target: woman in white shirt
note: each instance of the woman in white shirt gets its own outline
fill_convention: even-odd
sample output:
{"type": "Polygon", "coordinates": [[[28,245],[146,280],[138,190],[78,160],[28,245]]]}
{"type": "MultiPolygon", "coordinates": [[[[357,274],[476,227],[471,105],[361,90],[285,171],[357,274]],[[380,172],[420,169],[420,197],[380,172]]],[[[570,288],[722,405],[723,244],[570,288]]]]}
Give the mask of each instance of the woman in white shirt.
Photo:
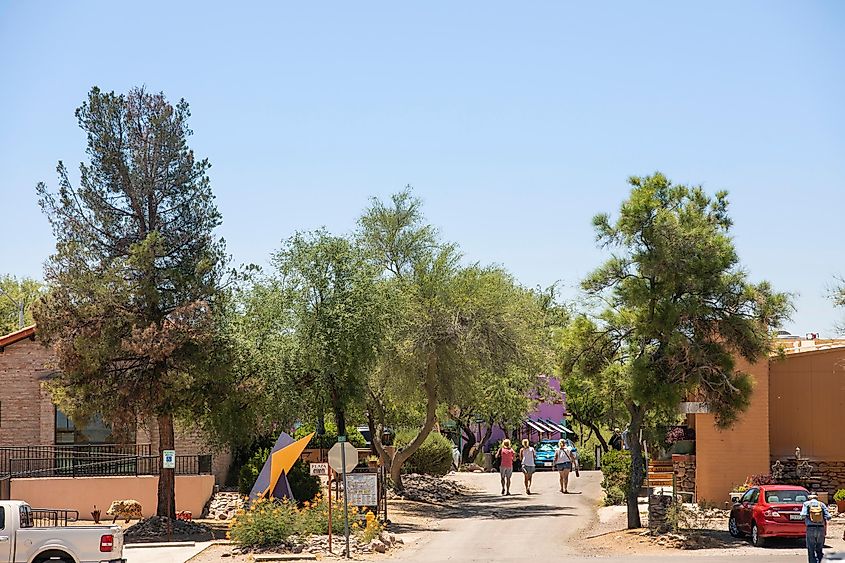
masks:
{"type": "Polygon", "coordinates": [[[571,470],[575,469],[577,465],[577,458],[575,454],[563,439],[560,439],[555,454],[554,459],[555,469],[559,472],[560,482],[560,491],[563,493],[568,493],[568,478],[571,470]]]}
{"type": "Polygon", "coordinates": [[[524,482],[526,494],[531,495],[530,488],[536,465],[535,461],[536,455],[535,449],[531,447],[528,439],[522,439],[521,460],[522,469],[524,476],[524,482]]]}

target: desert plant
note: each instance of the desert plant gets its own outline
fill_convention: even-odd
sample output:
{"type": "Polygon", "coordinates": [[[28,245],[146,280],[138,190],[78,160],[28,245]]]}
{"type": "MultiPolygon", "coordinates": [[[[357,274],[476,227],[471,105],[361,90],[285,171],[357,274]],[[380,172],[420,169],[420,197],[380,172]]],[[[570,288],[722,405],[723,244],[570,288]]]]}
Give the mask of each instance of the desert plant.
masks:
{"type": "MultiPolygon", "coordinates": [[[[436,432],[432,432],[423,443],[411,456],[403,467],[403,473],[415,473],[441,476],[448,473],[452,465],[452,444],[449,439],[436,432]]],[[[396,434],[395,445],[400,449],[408,445],[416,436],[417,430],[401,430],[396,434]]]]}
{"type": "Polygon", "coordinates": [[[295,504],[286,500],[280,501],[262,499],[255,502],[247,509],[239,511],[231,521],[228,536],[236,545],[248,548],[280,546],[289,536],[299,532],[299,526],[297,509],[295,504]]]}
{"type": "Polygon", "coordinates": [[[379,538],[380,534],[384,530],[384,526],[380,523],[374,513],[370,511],[366,512],[365,520],[366,524],[360,533],[361,539],[364,544],[368,544],[374,540],[379,538]]]}
{"type": "Polygon", "coordinates": [[[612,450],[602,455],[602,467],[603,479],[601,485],[606,492],[612,487],[617,487],[624,491],[627,490],[630,478],[630,452],[626,450],[618,451],[612,450]]]}
{"type": "MultiPolygon", "coordinates": [[[[328,509],[328,497],[321,494],[315,497],[313,501],[306,501],[298,513],[297,531],[301,536],[316,535],[323,535],[328,533],[329,512],[328,509]]],[[[341,501],[335,507],[332,513],[331,521],[333,530],[338,531],[343,530],[344,524],[343,505],[341,501]]],[[[350,521],[358,514],[358,507],[349,506],[349,511],[350,521]]]]}
{"type": "Polygon", "coordinates": [[[625,494],[623,489],[617,486],[612,486],[604,490],[606,495],[604,502],[606,506],[619,505],[623,504],[625,500],[625,494]]]}

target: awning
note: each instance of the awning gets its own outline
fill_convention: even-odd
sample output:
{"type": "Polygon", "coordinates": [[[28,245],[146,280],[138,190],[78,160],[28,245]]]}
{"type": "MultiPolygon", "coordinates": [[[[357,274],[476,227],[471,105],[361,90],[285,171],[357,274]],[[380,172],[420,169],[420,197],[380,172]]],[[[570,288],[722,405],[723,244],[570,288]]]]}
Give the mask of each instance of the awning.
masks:
{"type": "Polygon", "coordinates": [[[554,433],[559,431],[552,427],[545,421],[541,419],[529,419],[532,424],[537,428],[539,428],[541,432],[546,433],[554,433]]]}
{"type": "Polygon", "coordinates": [[[541,433],[548,432],[548,430],[546,430],[534,421],[530,419],[525,420],[525,424],[536,431],[541,433]]]}
{"type": "Polygon", "coordinates": [[[575,435],[575,432],[574,432],[562,424],[554,422],[548,419],[542,420],[549,426],[555,429],[554,432],[566,433],[570,434],[575,435]]]}

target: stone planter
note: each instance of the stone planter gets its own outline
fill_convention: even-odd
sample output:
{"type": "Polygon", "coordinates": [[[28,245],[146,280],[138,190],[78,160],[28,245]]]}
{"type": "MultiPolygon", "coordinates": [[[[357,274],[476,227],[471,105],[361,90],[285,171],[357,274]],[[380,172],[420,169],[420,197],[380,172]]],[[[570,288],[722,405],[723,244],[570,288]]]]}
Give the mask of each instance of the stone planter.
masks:
{"type": "Polygon", "coordinates": [[[672,454],[678,454],[687,455],[695,453],[695,440],[681,440],[672,444],[671,451],[672,454]]]}
{"type": "Polygon", "coordinates": [[[836,501],[835,501],[839,515],[845,513],[845,500],[838,500],[836,501]]]}

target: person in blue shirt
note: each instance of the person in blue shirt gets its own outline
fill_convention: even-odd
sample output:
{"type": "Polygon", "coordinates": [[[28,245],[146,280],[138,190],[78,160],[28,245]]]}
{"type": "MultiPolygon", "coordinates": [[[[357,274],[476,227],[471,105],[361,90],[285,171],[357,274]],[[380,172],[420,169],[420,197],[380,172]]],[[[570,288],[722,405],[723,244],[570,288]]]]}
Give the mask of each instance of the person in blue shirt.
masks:
{"type": "Polygon", "coordinates": [[[806,529],[806,542],[808,553],[808,559],[809,563],[820,563],[823,558],[823,549],[825,540],[826,526],[831,517],[830,513],[825,503],[820,502],[816,493],[811,493],[807,501],[803,503],[801,514],[804,518],[806,529]],[[811,514],[812,508],[817,510],[821,507],[821,522],[813,521],[811,514]]]}

